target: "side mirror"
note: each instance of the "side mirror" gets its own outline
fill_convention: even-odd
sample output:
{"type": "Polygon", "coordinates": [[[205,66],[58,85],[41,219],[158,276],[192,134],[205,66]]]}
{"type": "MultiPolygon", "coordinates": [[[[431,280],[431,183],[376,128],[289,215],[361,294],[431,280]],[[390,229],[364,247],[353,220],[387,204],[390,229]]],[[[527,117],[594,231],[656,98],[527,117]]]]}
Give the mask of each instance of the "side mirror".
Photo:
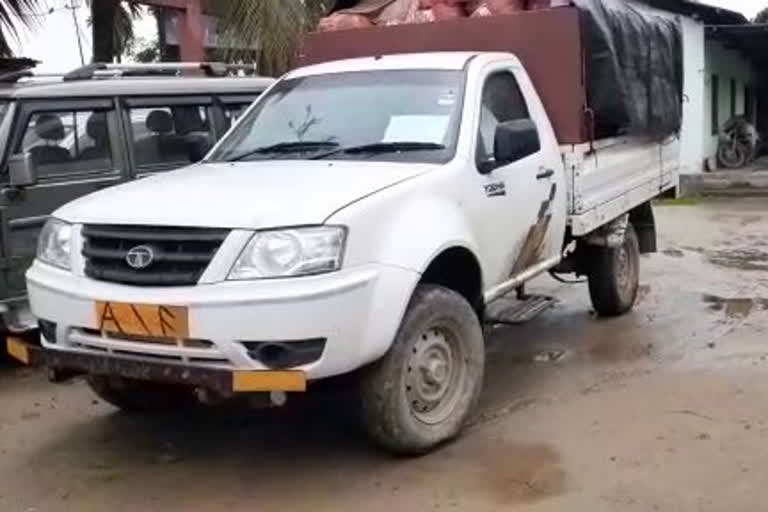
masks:
{"type": "Polygon", "coordinates": [[[497,165],[503,165],[514,162],[539,151],[541,146],[537,128],[534,122],[528,118],[504,122],[499,124],[496,129],[494,141],[494,158],[497,165]]]}
{"type": "Polygon", "coordinates": [[[204,158],[212,148],[213,144],[209,137],[202,136],[195,138],[188,143],[188,155],[190,162],[194,163],[199,162],[204,159],[204,158]]]}
{"type": "Polygon", "coordinates": [[[11,156],[9,160],[9,183],[12,188],[21,188],[31,186],[37,184],[37,173],[31,155],[28,153],[19,153],[11,156]]]}

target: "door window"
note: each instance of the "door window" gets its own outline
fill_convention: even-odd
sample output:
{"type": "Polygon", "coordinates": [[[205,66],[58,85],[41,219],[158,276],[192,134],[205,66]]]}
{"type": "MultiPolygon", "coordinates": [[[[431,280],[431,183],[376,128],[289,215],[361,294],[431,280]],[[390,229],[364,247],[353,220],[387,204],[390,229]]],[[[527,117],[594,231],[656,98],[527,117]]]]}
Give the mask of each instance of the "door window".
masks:
{"type": "Polygon", "coordinates": [[[496,130],[499,123],[520,119],[525,119],[529,117],[529,113],[523,95],[513,74],[509,72],[501,72],[492,75],[487,79],[483,90],[477,148],[477,160],[478,164],[492,160],[494,155],[494,142],[496,130]]]}
{"type": "Polygon", "coordinates": [[[200,105],[178,105],[174,106],[157,106],[141,108],[131,108],[129,111],[135,160],[138,168],[146,170],[153,167],[179,167],[195,161],[193,146],[202,139],[214,140],[208,107],[200,105]]]}
{"type": "Polygon", "coordinates": [[[77,111],[48,111],[36,112],[29,117],[22,139],[15,152],[26,152],[30,154],[38,176],[43,179],[70,175],[114,170],[114,165],[106,110],[79,110],[77,111]]]}

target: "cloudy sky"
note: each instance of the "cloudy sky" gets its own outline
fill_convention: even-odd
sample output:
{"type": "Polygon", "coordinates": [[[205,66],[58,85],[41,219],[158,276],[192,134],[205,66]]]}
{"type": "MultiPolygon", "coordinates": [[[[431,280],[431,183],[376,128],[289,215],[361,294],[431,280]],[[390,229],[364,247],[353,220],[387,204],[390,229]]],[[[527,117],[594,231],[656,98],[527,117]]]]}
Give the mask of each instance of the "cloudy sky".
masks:
{"type": "Polygon", "coordinates": [[[741,12],[750,19],[754,17],[759,11],[765,7],[768,7],[768,0],[700,0],[700,3],[705,3],[741,12]]]}
{"type": "MultiPolygon", "coordinates": [[[[49,0],[49,4],[53,9],[53,13],[40,17],[36,28],[32,30],[21,30],[20,38],[15,46],[18,54],[37,59],[43,62],[37,69],[41,72],[61,72],[73,69],[80,64],[80,55],[78,49],[75,26],[71,10],[65,7],[73,4],[78,7],[75,11],[83,45],[83,59],[88,62],[91,56],[90,48],[91,44],[90,29],[87,23],[88,14],[84,0],[49,0]]],[[[768,0],[703,0],[703,2],[741,12],[751,19],[761,9],[768,5],[768,0]]],[[[151,40],[155,34],[155,26],[152,18],[146,18],[137,24],[136,33],[151,40]]]]}

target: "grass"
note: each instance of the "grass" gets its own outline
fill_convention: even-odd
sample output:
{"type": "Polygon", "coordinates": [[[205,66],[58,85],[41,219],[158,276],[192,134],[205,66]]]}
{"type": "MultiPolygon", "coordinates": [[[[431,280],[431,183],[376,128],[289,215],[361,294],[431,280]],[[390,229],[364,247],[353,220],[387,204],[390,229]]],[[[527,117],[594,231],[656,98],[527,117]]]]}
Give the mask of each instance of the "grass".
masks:
{"type": "Polygon", "coordinates": [[[697,196],[689,196],[687,197],[683,197],[671,199],[660,199],[653,202],[660,206],[693,206],[698,205],[702,202],[702,198],[697,196]]]}

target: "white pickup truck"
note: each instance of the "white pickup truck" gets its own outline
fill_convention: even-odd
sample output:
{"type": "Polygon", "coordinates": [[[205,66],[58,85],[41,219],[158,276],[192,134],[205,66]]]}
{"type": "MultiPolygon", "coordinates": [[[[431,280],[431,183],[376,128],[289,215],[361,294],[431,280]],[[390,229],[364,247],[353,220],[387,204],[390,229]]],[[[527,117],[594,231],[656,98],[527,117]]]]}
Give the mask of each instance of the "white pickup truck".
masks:
{"type": "Polygon", "coordinates": [[[656,250],[651,199],[676,185],[673,144],[626,138],[580,145],[559,145],[545,109],[523,66],[512,53],[443,53],[386,56],[337,61],[296,69],[269,88],[201,164],[105,190],[70,203],[54,213],[41,236],[37,259],[26,275],[32,309],[41,322],[41,348],[12,342],[8,349],[21,359],[44,361],[58,378],[85,373],[96,394],[127,410],[176,406],[190,399],[245,392],[269,392],[276,403],[317,380],[357,372],[363,423],[375,441],[399,453],[422,453],[457,435],[481,393],[485,363],[484,323],[523,321],[552,303],[550,298],[526,295],[523,284],[546,271],[587,275],[594,309],[601,315],[622,315],[634,306],[638,285],[639,254],[656,250]],[[495,308],[495,300],[510,295],[518,300],[510,309],[495,308]]]}

